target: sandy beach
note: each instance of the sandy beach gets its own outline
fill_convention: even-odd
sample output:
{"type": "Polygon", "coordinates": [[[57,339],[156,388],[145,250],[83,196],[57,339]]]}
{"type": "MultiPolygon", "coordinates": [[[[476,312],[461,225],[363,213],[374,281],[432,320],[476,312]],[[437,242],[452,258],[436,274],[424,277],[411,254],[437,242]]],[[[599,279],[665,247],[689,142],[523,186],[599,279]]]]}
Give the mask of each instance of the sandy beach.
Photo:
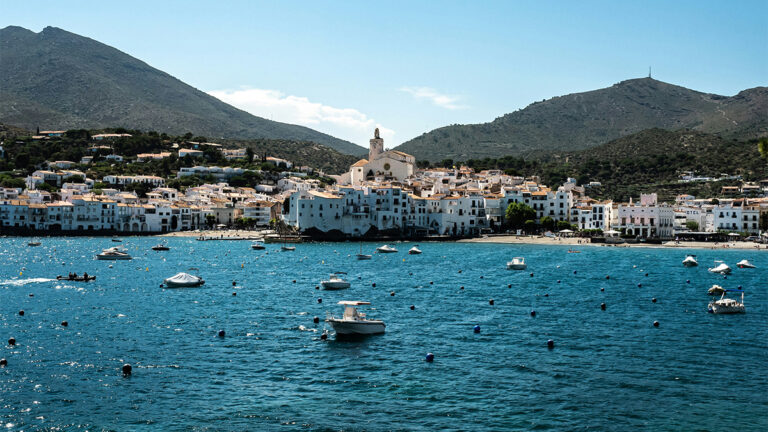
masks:
{"type": "Polygon", "coordinates": [[[157,235],[157,237],[193,237],[195,238],[202,237],[213,240],[252,240],[261,239],[269,232],[257,230],[208,230],[171,232],[157,235]]]}

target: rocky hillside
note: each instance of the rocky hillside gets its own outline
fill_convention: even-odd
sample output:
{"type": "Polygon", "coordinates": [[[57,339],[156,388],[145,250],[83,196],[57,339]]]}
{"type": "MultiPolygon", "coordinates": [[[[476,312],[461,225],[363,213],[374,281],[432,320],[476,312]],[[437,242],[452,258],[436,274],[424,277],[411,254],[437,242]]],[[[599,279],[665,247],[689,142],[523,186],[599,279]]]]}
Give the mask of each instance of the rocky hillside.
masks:
{"type": "Polygon", "coordinates": [[[183,134],[190,131],[213,138],[279,139],[316,142],[348,154],[363,154],[366,150],[351,143],[305,127],[277,122],[254,116],[231,106],[170,76],[123,52],[94,40],[49,26],[38,34],[20,27],[9,26],[0,31],[0,121],[29,129],[63,130],[81,128],[91,129],[119,127],[172,134],[183,134]]]}
{"type": "Polygon", "coordinates": [[[448,158],[455,160],[511,155],[528,156],[535,152],[580,150],[592,147],[651,128],[670,130],[688,129],[717,134],[725,138],[750,139],[768,134],[768,86],[745,90],[732,97],[703,93],[649,78],[626,80],[608,88],[582,93],[572,94],[534,103],[525,108],[503,116],[489,123],[443,127],[417,137],[396,148],[413,155],[418,159],[437,161],[448,158]]]}

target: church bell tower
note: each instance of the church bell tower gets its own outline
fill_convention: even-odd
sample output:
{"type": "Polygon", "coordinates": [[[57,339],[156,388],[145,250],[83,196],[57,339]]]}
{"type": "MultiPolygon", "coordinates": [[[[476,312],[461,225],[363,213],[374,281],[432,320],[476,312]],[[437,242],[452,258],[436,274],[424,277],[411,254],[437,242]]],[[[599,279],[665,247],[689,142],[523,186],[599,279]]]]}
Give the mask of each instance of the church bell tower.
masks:
{"type": "Polygon", "coordinates": [[[368,160],[372,161],[378,157],[383,151],[383,139],[380,137],[378,128],[375,129],[375,134],[374,138],[370,140],[369,156],[368,160]]]}

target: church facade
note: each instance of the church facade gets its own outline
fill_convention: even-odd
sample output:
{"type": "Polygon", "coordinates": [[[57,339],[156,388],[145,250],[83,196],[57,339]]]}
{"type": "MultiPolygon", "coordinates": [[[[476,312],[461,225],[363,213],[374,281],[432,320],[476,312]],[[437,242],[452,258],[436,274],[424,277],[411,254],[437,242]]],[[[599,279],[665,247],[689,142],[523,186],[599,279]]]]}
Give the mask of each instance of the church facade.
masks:
{"type": "Polygon", "coordinates": [[[379,135],[378,127],[375,131],[374,138],[370,140],[369,155],[368,159],[361,159],[351,166],[349,172],[341,175],[338,179],[339,184],[344,185],[361,185],[367,181],[376,181],[380,182],[393,181],[401,182],[414,174],[415,157],[411,155],[395,150],[384,151],[384,141],[379,135]]]}

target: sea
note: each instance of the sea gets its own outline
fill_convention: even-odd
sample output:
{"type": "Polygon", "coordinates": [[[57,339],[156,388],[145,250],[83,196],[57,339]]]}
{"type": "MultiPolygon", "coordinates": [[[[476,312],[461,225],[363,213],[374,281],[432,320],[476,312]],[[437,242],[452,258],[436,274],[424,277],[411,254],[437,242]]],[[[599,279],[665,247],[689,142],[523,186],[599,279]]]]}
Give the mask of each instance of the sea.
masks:
{"type": "Polygon", "coordinates": [[[556,246],[433,242],[418,243],[422,255],[407,255],[414,242],[393,243],[399,253],[375,254],[376,243],[305,243],[286,253],[272,243],[264,251],[252,250],[248,241],[198,241],[193,238],[167,238],[168,252],[152,251],[158,238],[76,238],[40,238],[41,247],[28,247],[29,238],[0,238],[0,355],[8,364],[0,369],[0,430],[233,431],[308,430],[331,431],[499,431],[522,430],[612,431],[768,430],[768,251],[597,247],[556,246]],[[324,319],[341,311],[340,300],[370,301],[363,313],[386,322],[386,334],[359,339],[338,339],[324,319]],[[709,315],[707,291],[713,284],[745,290],[746,314],[709,315]],[[200,288],[162,289],[162,281],[180,271],[204,277],[206,283],[200,288]],[[352,288],[339,291],[318,290],[320,282],[336,271],[346,272],[352,288]],[[129,261],[99,261],[94,258],[104,248],[123,245],[134,258],[129,261]],[[55,280],[70,272],[94,274],[97,280],[87,283],[55,280]],[[728,277],[706,271],[721,259],[734,269],[728,277]],[[521,271],[506,270],[506,261],[523,256],[529,267],[521,271]],[[681,264],[687,253],[696,254],[700,266],[687,269],[681,264]],[[748,258],[757,269],[738,269],[736,262],[748,258]],[[355,260],[360,251],[374,255],[370,261],[355,260]],[[133,366],[131,375],[121,373],[124,363],[133,366]]]}

